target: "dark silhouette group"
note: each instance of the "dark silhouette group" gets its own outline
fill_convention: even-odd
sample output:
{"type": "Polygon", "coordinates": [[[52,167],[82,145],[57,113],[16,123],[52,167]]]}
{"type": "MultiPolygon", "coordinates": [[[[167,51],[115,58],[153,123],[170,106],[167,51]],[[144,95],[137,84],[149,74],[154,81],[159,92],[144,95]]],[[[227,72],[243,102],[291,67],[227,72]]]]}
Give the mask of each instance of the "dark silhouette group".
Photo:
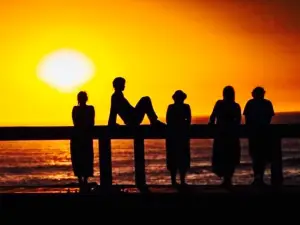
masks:
{"type": "MultiPolygon", "coordinates": [[[[121,77],[116,77],[113,82],[113,87],[115,90],[111,97],[111,102],[110,113],[108,121],[108,126],[119,126],[116,122],[118,114],[127,126],[140,126],[146,114],[152,126],[166,126],[168,135],[166,141],[166,159],[167,168],[170,172],[172,185],[178,185],[176,179],[177,172],[179,173],[181,185],[186,185],[185,179],[187,173],[190,168],[190,149],[189,128],[192,120],[191,109],[189,105],[184,103],[187,96],[183,91],[177,90],[172,96],[174,103],[169,105],[166,114],[166,124],[158,120],[150,97],[143,97],[138,102],[134,108],[124,96],[123,92],[125,88],[125,79],[121,77]]],[[[232,180],[236,167],[240,164],[241,150],[240,141],[237,128],[241,124],[242,116],[241,106],[235,100],[235,89],[231,86],[226,86],[223,91],[223,99],[216,102],[209,120],[209,124],[215,124],[218,128],[213,142],[212,165],[212,171],[223,180],[222,185],[227,187],[232,185],[232,180]]],[[[245,118],[245,122],[251,130],[249,138],[249,154],[252,160],[254,176],[253,185],[264,186],[264,175],[266,166],[272,159],[272,137],[265,132],[274,115],[272,103],[264,98],[265,91],[262,87],[258,87],[253,90],[252,94],[253,98],[247,102],[243,112],[245,118]]],[[[93,142],[92,129],[95,122],[95,111],[93,106],[87,105],[88,97],[86,92],[80,92],[77,97],[78,105],[73,107],[72,116],[74,125],[74,129],[71,141],[71,157],[74,174],[78,179],[81,190],[88,190],[88,178],[93,176],[93,142]]]]}

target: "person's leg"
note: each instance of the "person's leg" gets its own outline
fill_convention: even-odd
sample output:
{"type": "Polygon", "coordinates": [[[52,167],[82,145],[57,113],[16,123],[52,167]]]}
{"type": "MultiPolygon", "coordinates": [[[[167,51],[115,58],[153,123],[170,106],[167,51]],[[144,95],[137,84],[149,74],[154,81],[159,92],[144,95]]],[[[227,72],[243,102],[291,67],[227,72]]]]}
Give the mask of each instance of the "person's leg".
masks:
{"type": "Polygon", "coordinates": [[[224,172],[223,181],[222,185],[226,187],[230,187],[232,184],[232,178],[234,174],[235,170],[235,167],[233,166],[228,166],[224,168],[224,172]]]}
{"type": "Polygon", "coordinates": [[[80,186],[82,186],[83,182],[83,180],[81,176],[76,177],[78,178],[79,187],[80,186]]]}
{"type": "Polygon", "coordinates": [[[227,175],[223,177],[223,181],[222,186],[223,186],[227,187],[232,185],[232,176],[228,175],[227,175]]]}
{"type": "Polygon", "coordinates": [[[88,177],[84,177],[83,183],[85,184],[83,185],[88,185],[88,177]]]}
{"type": "Polygon", "coordinates": [[[84,193],[89,192],[90,188],[89,190],[88,179],[88,177],[84,176],[86,177],[83,177],[82,184],[82,192],[84,193]]]}
{"type": "Polygon", "coordinates": [[[263,182],[264,165],[262,159],[262,153],[263,149],[261,145],[261,139],[258,137],[256,136],[249,139],[249,151],[252,161],[252,168],[254,176],[254,180],[252,184],[255,185],[261,185],[263,182]]]}
{"type": "Polygon", "coordinates": [[[263,159],[257,156],[253,158],[252,163],[254,175],[254,180],[253,184],[257,185],[261,185],[264,184],[264,176],[265,168],[265,164],[263,159]]]}
{"type": "Polygon", "coordinates": [[[185,185],[186,184],[185,179],[186,175],[186,171],[184,170],[180,170],[180,177],[181,185],[185,185]]]}
{"type": "Polygon", "coordinates": [[[177,183],[176,180],[176,174],[177,174],[175,169],[174,169],[170,171],[171,177],[171,182],[174,187],[177,183]]]}
{"type": "Polygon", "coordinates": [[[264,175],[266,167],[266,151],[265,140],[262,138],[264,137],[258,137],[253,140],[253,148],[252,163],[254,176],[254,180],[253,184],[258,186],[266,184],[264,182],[264,175]]]}
{"type": "Polygon", "coordinates": [[[82,194],[84,187],[84,182],[82,177],[80,176],[76,177],[78,178],[79,186],[79,192],[81,192],[82,194]]]}
{"type": "Polygon", "coordinates": [[[155,112],[153,107],[151,99],[148,97],[144,97],[140,99],[140,100],[137,104],[135,108],[135,114],[136,118],[135,119],[136,123],[140,124],[143,121],[145,114],[147,115],[149,119],[151,124],[153,124],[157,121],[158,117],[155,112]]]}

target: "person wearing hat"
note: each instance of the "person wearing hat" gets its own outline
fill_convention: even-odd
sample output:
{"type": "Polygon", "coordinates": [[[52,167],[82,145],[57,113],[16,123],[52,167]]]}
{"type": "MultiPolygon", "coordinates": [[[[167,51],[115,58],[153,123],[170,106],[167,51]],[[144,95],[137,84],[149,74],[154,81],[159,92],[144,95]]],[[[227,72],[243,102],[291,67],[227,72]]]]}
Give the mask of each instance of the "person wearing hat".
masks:
{"type": "Polygon", "coordinates": [[[177,172],[179,172],[181,184],[186,185],[185,180],[186,174],[190,167],[190,142],[188,133],[191,122],[191,110],[189,105],[184,103],[187,96],[182,90],[177,90],[173,95],[174,104],[171,104],[168,106],[166,118],[168,134],[166,141],[167,167],[170,172],[172,185],[177,185],[176,178],[177,172]]]}
{"type": "Polygon", "coordinates": [[[266,129],[271,122],[273,116],[275,115],[272,103],[269,100],[265,99],[265,91],[263,87],[256,87],[252,92],[252,99],[247,102],[243,113],[245,117],[245,121],[246,125],[250,128],[249,147],[249,153],[252,160],[252,166],[254,174],[254,178],[253,185],[265,185],[264,180],[264,176],[265,170],[267,163],[271,161],[272,150],[272,146],[271,137],[266,129]]]}

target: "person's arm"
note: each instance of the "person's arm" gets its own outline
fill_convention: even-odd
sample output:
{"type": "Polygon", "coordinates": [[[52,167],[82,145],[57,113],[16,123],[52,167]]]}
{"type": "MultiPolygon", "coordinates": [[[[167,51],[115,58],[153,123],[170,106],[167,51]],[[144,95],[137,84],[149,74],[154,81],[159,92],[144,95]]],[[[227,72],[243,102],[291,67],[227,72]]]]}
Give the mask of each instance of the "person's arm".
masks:
{"type": "Polygon", "coordinates": [[[215,124],[217,110],[218,110],[219,101],[217,102],[216,103],[214,107],[209,120],[209,124],[215,124]]]}
{"type": "Polygon", "coordinates": [[[166,118],[166,123],[169,124],[173,122],[172,119],[172,105],[169,105],[167,109],[166,118]]]}
{"type": "Polygon", "coordinates": [[[270,114],[268,123],[270,124],[272,120],[272,119],[275,115],[274,109],[273,105],[271,101],[269,101],[269,103],[270,107],[269,105],[270,110],[270,114]]]}
{"type": "Polygon", "coordinates": [[[238,125],[241,124],[241,119],[242,119],[241,115],[242,113],[241,112],[241,108],[239,104],[237,104],[237,120],[236,120],[238,125]]]}
{"type": "Polygon", "coordinates": [[[249,102],[247,102],[244,108],[243,114],[245,118],[245,124],[248,124],[248,118],[249,106],[249,102]]]}
{"type": "Polygon", "coordinates": [[[116,104],[113,97],[112,96],[111,101],[110,113],[109,115],[108,126],[114,126],[118,124],[116,124],[117,116],[117,112],[115,104],[116,104]]]}
{"type": "Polygon", "coordinates": [[[191,125],[192,116],[191,113],[191,109],[189,105],[187,105],[187,121],[188,125],[191,125]]]}
{"type": "Polygon", "coordinates": [[[91,108],[91,126],[94,126],[95,124],[95,110],[93,106],[91,108]]]}
{"type": "Polygon", "coordinates": [[[72,112],[72,118],[73,124],[75,127],[77,123],[76,114],[76,107],[73,107],[72,112]]]}

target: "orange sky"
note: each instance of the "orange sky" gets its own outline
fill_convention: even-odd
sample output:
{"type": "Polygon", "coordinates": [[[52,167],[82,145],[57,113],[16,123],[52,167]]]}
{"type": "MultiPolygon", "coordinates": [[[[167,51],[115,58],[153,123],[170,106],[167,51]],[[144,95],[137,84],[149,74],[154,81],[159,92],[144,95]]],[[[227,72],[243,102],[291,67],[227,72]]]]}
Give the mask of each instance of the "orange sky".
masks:
{"type": "Polygon", "coordinates": [[[92,60],[96,67],[96,73],[93,79],[81,88],[89,93],[90,101],[96,108],[96,121],[107,121],[109,111],[110,97],[113,90],[111,84],[114,77],[123,75],[127,80],[127,88],[124,93],[134,105],[142,95],[150,95],[159,117],[164,117],[167,106],[172,102],[171,96],[176,89],[183,89],[188,95],[187,103],[191,105],[193,115],[206,115],[210,113],[216,100],[221,97],[223,87],[229,83],[236,88],[237,100],[243,108],[250,96],[251,90],[257,85],[264,85],[267,90],[267,97],[272,100],[276,111],[293,111],[300,110],[299,98],[300,94],[299,62],[300,54],[300,29],[299,4],[292,0],[256,1],[221,0],[212,2],[197,0],[173,1],[167,0],[44,0],[5,0],[0,2],[0,46],[1,52],[0,59],[1,67],[0,71],[2,104],[0,119],[0,126],[31,125],[71,125],[71,109],[76,102],[77,89],[70,93],[63,93],[38,79],[36,70],[41,58],[58,49],[69,48],[82,52],[92,60]]]}

